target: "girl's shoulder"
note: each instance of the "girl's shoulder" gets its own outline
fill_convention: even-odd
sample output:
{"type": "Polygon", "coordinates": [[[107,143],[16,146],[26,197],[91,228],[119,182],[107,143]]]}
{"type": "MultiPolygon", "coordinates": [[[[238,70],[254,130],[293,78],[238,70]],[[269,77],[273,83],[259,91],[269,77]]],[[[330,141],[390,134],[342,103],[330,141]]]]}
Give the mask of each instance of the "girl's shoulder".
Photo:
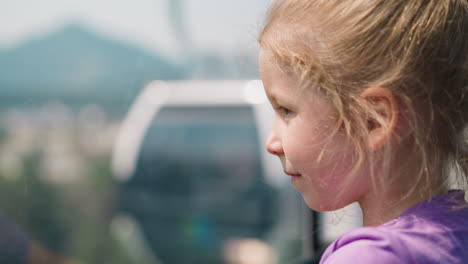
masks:
{"type": "Polygon", "coordinates": [[[332,243],[325,252],[320,263],[349,263],[353,261],[363,263],[468,263],[468,254],[465,250],[468,246],[468,208],[459,203],[463,196],[464,192],[455,192],[423,202],[409,209],[399,217],[385,224],[374,227],[364,227],[356,229],[345,234],[332,243]]]}
{"type": "Polygon", "coordinates": [[[322,257],[320,263],[380,263],[384,264],[389,263],[405,263],[406,257],[408,254],[406,247],[401,247],[402,244],[399,238],[392,232],[390,232],[386,229],[375,227],[362,227],[349,232],[343,235],[337,239],[327,248],[322,257]]]}

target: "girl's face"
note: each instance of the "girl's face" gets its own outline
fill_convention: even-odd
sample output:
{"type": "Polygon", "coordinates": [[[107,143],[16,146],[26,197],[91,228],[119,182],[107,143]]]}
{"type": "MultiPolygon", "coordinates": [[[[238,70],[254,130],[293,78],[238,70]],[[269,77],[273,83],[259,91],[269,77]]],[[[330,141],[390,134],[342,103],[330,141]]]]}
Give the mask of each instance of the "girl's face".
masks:
{"type": "Polygon", "coordinates": [[[284,170],[291,178],[292,183],[302,195],[309,207],[319,211],[325,211],[338,209],[361,198],[367,189],[369,185],[359,177],[355,178],[353,182],[344,186],[345,178],[353,168],[355,156],[352,141],[343,133],[339,131],[335,133],[337,116],[324,96],[311,87],[301,88],[299,78],[293,74],[282,71],[275,62],[268,50],[261,49],[259,60],[260,71],[266,93],[275,111],[275,123],[266,144],[267,150],[280,158],[284,170]]]}

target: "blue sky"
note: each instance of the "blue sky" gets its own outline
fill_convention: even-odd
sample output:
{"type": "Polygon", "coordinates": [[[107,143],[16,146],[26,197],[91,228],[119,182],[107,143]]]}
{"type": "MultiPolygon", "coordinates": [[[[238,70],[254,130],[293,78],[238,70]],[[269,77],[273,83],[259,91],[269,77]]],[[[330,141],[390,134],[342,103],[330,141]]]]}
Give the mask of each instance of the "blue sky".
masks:
{"type": "MultiPolygon", "coordinates": [[[[168,2],[173,0],[44,0],[37,1],[25,0],[0,0],[0,46],[10,47],[36,36],[46,34],[57,30],[65,25],[73,22],[82,24],[94,31],[113,38],[134,44],[153,52],[163,53],[169,56],[177,56],[178,50],[174,34],[169,22],[168,2]]],[[[184,12],[189,37],[194,48],[229,53],[235,49],[256,50],[255,40],[270,0],[185,0],[184,12]]]]}

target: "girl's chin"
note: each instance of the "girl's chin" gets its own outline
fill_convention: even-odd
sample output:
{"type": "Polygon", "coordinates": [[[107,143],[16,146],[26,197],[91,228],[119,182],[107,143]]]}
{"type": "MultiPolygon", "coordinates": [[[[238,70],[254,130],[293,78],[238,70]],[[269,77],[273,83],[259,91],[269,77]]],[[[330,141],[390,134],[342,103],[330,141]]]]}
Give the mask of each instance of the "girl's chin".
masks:
{"type": "Polygon", "coordinates": [[[341,209],[351,203],[338,203],[332,200],[333,199],[329,199],[326,201],[320,201],[316,199],[310,199],[303,195],[303,198],[305,202],[309,208],[315,211],[322,212],[333,211],[341,209]]]}

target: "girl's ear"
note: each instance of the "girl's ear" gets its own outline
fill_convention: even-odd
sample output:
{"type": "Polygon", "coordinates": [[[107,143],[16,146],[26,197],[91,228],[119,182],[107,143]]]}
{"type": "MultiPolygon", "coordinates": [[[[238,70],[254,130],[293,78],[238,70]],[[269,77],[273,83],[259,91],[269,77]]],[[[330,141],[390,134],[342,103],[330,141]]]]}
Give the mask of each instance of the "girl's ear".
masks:
{"type": "Polygon", "coordinates": [[[370,151],[375,151],[381,148],[391,137],[395,132],[399,116],[399,107],[395,97],[391,90],[383,87],[370,87],[361,92],[361,97],[367,102],[368,114],[367,126],[368,132],[367,145],[370,151]]]}

